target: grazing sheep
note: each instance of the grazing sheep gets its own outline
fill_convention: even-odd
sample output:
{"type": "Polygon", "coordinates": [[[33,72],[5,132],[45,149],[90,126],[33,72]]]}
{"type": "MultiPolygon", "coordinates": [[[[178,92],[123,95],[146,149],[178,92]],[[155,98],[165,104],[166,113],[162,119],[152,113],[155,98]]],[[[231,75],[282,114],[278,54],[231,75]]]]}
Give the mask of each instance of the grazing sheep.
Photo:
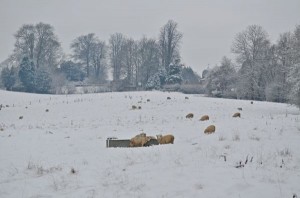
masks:
{"type": "Polygon", "coordinates": [[[146,133],[141,133],[135,136],[136,137],[146,137],[146,133]]]}
{"type": "Polygon", "coordinates": [[[242,108],[241,107],[236,109],[240,110],[238,111],[242,111],[242,108]]]}
{"type": "Polygon", "coordinates": [[[206,134],[210,134],[215,132],[216,127],[213,125],[211,125],[207,127],[204,132],[206,134]]]}
{"type": "Polygon", "coordinates": [[[166,135],[162,136],[161,134],[159,135],[157,135],[157,139],[160,145],[161,144],[172,144],[174,143],[174,139],[175,139],[173,135],[169,134],[170,135],[166,135]]]}
{"type": "Polygon", "coordinates": [[[152,139],[157,139],[153,136],[146,136],[148,141],[150,141],[152,139]]]}
{"type": "Polygon", "coordinates": [[[134,105],[132,105],[132,108],[133,110],[136,109],[138,108],[134,105]]]}
{"type": "Polygon", "coordinates": [[[49,112],[49,109],[44,110],[47,112],[49,112]]]}
{"type": "Polygon", "coordinates": [[[193,118],[194,117],[193,113],[190,113],[186,115],[186,118],[193,118]]]}
{"type": "Polygon", "coordinates": [[[19,119],[23,119],[23,116],[20,116],[19,119]]]}
{"type": "Polygon", "coordinates": [[[167,97],[167,100],[171,100],[171,97],[167,97]]]}
{"type": "Polygon", "coordinates": [[[185,97],[185,99],[189,99],[189,97],[185,97]]]}
{"type": "Polygon", "coordinates": [[[207,115],[205,115],[201,117],[200,120],[200,121],[204,121],[209,120],[209,116],[207,115]]]}
{"type": "Polygon", "coordinates": [[[241,117],[241,114],[238,112],[234,114],[233,117],[241,117]]]}
{"type": "Polygon", "coordinates": [[[138,136],[140,135],[136,136],[130,140],[129,148],[130,147],[142,147],[148,142],[148,138],[145,136],[138,136]]]}

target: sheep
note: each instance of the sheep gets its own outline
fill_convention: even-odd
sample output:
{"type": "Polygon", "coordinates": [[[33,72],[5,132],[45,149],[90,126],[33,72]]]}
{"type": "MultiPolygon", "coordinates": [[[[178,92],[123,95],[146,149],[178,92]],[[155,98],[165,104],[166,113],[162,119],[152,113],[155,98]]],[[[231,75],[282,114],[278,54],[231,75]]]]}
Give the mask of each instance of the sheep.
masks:
{"type": "Polygon", "coordinates": [[[171,97],[167,97],[167,100],[171,100],[171,97]]]}
{"type": "Polygon", "coordinates": [[[241,115],[238,111],[237,113],[236,113],[231,117],[241,117],[241,115]]]}
{"type": "Polygon", "coordinates": [[[204,121],[209,120],[209,116],[207,115],[205,115],[201,117],[200,120],[200,121],[204,121]]]}
{"type": "Polygon", "coordinates": [[[136,109],[138,108],[134,105],[132,105],[132,108],[133,110],[136,109]]]}
{"type": "Polygon", "coordinates": [[[186,115],[186,118],[193,118],[194,114],[193,116],[193,113],[190,113],[186,115]]]}
{"type": "Polygon", "coordinates": [[[207,127],[204,131],[205,134],[210,134],[215,132],[216,127],[213,125],[211,125],[207,127]]]}
{"type": "Polygon", "coordinates": [[[49,109],[44,110],[47,112],[49,112],[49,109]]]}
{"type": "Polygon", "coordinates": [[[172,144],[174,143],[174,139],[175,139],[173,135],[170,135],[172,134],[162,136],[160,133],[158,136],[157,134],[157,139],[159,144],[172,144]]]}
{"type": "Polygon", "coordinates": [[[143,147],[149,140],[146,136],[146,134],[145,133],[141,133],[141,134],[134,136],[136,137],[131,138],[130,142],[129,147],[143,147]]]}
{"type": "Polygon", "coordinates": [[[189,99],[189,97],[185,97],[185,99],[189,99]]]}
{"type": "Polygon", "coordinates": [[[19,119],[23,119],[23,116],[19,116],[19,119]]]}
{"type": "Polygon", "coordinates": [[[238,111],[242,111],[242,108],[240,107],[236,109],[240,110],[238,111]]]}
{"type": "Polygon", "coordinates": [[[251,101],[251,104],[253,104],[253,101],[251,101]]]}
{"type": "Polygon", "coordinates": [[[144,146],[148,146],[157,145],[159,144],[157,139],[155,137],[151,136],[146,136],[147,140],[147,141],[144,145],[144,146]]]}
{"type": "Polygon", "coordinates": [[[147,102],[150,102],[150,99],[147,99],[147,102]]]}
{"type": "Polygon", "coordinates": [[[135,136],[136,137],[146,137],[146,133],[141,133],[135,136]]]}
{"type": "Polygon", "coordinates": [[[148,141],[150,141],[152,139],[157,139],[153,136],[146,136],[148,141]]]}

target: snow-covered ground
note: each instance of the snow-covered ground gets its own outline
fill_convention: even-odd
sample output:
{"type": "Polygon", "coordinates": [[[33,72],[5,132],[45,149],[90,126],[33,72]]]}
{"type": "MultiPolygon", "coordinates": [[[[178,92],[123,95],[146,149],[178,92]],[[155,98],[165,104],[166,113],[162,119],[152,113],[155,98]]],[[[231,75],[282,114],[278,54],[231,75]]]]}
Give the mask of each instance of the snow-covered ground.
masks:
{"type": "Polygon", "coordinates": [[[297,108],[289,105],[264,102],[255,102],[236,100],[208,98],[197,95],[188,95],[189,99],[185,99],[186,95],[180,93],[142,92],[107,93],[79,95],[41,95],[0,91],[0,104],[9,105],[0,110],[0,197],[9,198],[66,197],[70,198],[105,197],[140,197],[145,198],[160,197],[164,198],[185,197],[209,197],[251,198],[255,197],[292,198],[295,193],[300,198],[300,113],[297,108]],[[142,132],[154,136],[158,134],[172,134],[176,137],[174,144],[139,148],[106,148],[106,138],[114,135],[120,139],[128,139],[142,132]],[[207,136],[202,132],[210,124],[216,125],[216,133],[207,136]],[[232,118],[233,113],[240,111],[236,108],[242,108],[241,118],[232,118]],[[202,122],[198,119],[204,114],[208,114],[211,120],[202,122]],[[185,115],[194,112],[194,119],[186,119],[185,115]],[[132,105],[141,106],[142,110],[131,110],[132,105]]]}

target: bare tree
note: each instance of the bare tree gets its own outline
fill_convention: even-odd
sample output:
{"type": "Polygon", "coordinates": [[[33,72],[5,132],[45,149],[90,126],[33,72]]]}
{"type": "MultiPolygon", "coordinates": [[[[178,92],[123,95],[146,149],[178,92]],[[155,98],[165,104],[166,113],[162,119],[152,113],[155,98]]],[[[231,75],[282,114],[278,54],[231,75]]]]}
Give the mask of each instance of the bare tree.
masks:
{"type": "Polygon", "coordinates": [[[92,46],[91,56],[92,58],[92,63],[96,80],[98,80],[102,81],[106,80],[106,69],[107,65],[106,61],[107,51],[107,47],[104,41],[99,41],[97,40],[92,46]]]}
{"type": "Polygon", "coordinates": [[[175,61],[175,60],[180,58],[179,47],[180,49],[180,43],[183,36],[183,34],[178,31],[177,28],[178,24],[174,21],[173,20],[169,20],[166,25],[163,26],[160,31],[159,42],[161,57],[161,61],[167,72],[169,71],[169,65],[175,61]]]}
{"type": "Polygon", "coordinates": [[[126,39],[123,50],[124,50],[124,62],[126,69],[126,79],[128,84],[130,85],[134,85],[136,81],[135,80],[136,75],[135,74],[137,70],[138,65],[138,46],[137,42],[130,38],[131,39],[126,39]]]}
{"type": "Polygon", "coordinates": [[[16,39],[14,53],[21,56],[27,55],[31,59],[33,59],[34,54],[35,40],[35,26],[32,24],[25,24],[19,29],[15,35],[14,35],[16,39]]]}
{"type": "Polygon", "coordinates": [[[113,80],[115,81],[119,81],[121,77],[124,70],[124,53],[125,37],[120,33],[116,33],[112,35],[111,36],[109,40],[110,56],[110,60],[113,71],[113,80]]]}
{"type": "Polygon", "coordinates": [[[145,37],[143,37],[139,42],[139,46],[140,64],[139,70],[138,72],[139,78],[138,80],[142,82],[143,86],[147,84],[149,78],[153,75],[158,72],[159,66],[159,46],[156,40],[154,39],[149,39],[145,37]]]}
{"type": "Polygon", "coordinates": [[[88,78],[90,75],[90,65],[92,54],[92,48],[96,41],[97,40],[93,32],[89,34],[77,37],[73,42],[72,41],[71,47],[73,50],[73,57],[77,60],[81,61],[85,66],[86,70],[86,74],[88,78]]]}
{"type": "Polygon", "coordinates": [[[14,52],[14,57],[20,62],[22,58],[26,56],[33,60],[36,67],[39,68],[40,66],[53,67],[58,64],[58,60],[61,54],[61,49],[59,41],[54,33],[54,29],[51,25],[42,23],[35,24],[37,25],[27,24],[23,25],[17,32],[15,35],[16,40],[14,52]]]}

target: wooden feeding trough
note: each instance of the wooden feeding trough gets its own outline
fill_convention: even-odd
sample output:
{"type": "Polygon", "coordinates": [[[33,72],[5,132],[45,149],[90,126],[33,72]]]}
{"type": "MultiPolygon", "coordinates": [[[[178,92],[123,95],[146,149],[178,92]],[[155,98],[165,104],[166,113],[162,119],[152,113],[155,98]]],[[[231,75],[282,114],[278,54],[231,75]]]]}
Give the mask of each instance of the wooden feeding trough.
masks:
{"type": "MultiPolygon", "coordinates": [[[[130,141],[130,139],[119,139],[116,137],[108,137],[106,140],[106,147],[109,148],[125,147],[129,147],[130,141]]],[[[157,140],[156,139],[152,139],[148,141],[144,146],[148,146],[157,145],[159,144],[157,140]]]]}

